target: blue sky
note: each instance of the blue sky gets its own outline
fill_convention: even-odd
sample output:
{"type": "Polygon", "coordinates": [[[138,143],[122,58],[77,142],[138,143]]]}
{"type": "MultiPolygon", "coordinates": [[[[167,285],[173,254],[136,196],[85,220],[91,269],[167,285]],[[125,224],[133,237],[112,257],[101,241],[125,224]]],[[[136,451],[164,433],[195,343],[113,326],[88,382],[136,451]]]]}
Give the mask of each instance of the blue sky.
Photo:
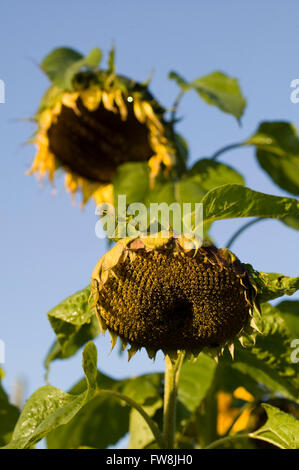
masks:
{"type": "MultiPolygon", "coordinates": [[[[68,195],[64,193],[61,181],[57,183],[58,192],[54,197],[48,184],[41,189],[33,177],[24,175],[34,157],[34,147],[24,144],[34,130],[33,125],[23,119],[33,115],[49,82],[37,65],[51,49],[64,45],[76,48],[84,53],[97,46],[104,50],[105,58],[113,40],[117,50],[117,71],[143,81],[154,68],[151,90],[165,106],[171,106],[178,91],[175,84],[167,79],[169,70],[175,70],[192,79],[215,70],[221,70],[238,78],[248,103],[241,129],[233,118],[202,102],[194,92],[186,95],[181,104],[180,115],[183,119],[177,128],[189,141],[192,161],[211,154],[224,145],[241,140],[251,134],[261,120],[290,120],[299,128],[299,106],[290,102],[290,81],[299,77],[298,57],[299,47],[299,4],[296,0],[278,1],[199,1],[153,0],[149,2],[113,0],[57,1],[48,2],[11,0],[2,2],[0,16],[0,77],[6,84],[6,104],[0,104],[1,197],[0,202],[1,232],[1,295],[0,338],[6,342],[6,387],[11,392],[16,378],[24,378],[27,396],[44,383],[42,362],[54,338],[45,313],[64,298],[88,284],[91,272],[99,258],[106,250],[105,242],[96,238],[94,231],[96,220],[93,204],[87,205],[83,211],[71,205],[68,195]]],[[[276,221],[261,222],[233,245],[233,249],[242,261],[253,264],[256,269],[298,275],[298,233],[276,221]]],[[[110,346],[108,337],[97,339],[100,369],[118,378],[163,369],[162,354],[152,363],[143,352],[135,356],[130,363],[116,351],[109,355],[110,346]]],[[[256,165],[252,148],[236,150],[226,155],[221,160],[236,167],[246,178],[247,186],[259,191],[279,195],[288,195],[274,185],[256,165]]],[[[66,361],[56,361],[51,368],[50,382],[65,390],[81,377],[81,353],[66,361]]],[[[229,237],[245,221],[233,220],[216,223],[212,233],[218,246],[224,246],[229,237]]]]}

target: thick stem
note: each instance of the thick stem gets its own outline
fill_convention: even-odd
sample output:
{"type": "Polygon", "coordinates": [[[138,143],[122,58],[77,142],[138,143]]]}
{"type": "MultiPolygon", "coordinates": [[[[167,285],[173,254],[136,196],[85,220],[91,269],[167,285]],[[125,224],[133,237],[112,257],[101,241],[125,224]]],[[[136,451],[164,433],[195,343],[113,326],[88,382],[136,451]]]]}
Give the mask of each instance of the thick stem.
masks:
{"type": "Polygon", "coordinates": [[[165,356],[165,367],[164,390],[164,402],[163,425],[163,434],[165,445],[167,449],[173,449],[174,445],[175,430],[176,412],[177,386],[178,387],[179,376],[184,357],[184,353],[180,352],[178,357],[176,361],[172,361],[168,355],[165,356]]]}

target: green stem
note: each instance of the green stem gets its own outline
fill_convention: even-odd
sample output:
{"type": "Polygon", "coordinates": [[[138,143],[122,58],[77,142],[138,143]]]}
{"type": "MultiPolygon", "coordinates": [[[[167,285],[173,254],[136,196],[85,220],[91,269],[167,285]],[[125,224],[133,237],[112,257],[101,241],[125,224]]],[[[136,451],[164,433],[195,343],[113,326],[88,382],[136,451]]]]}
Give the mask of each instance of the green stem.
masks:
{"type": "Polygon", "coordinates": [[[242,227],[237,230],[229,240],[226,245],[226,248],[229,249],[237,238],[248,228],[253,225],[261,221],[267,219],[265,218],[256,218],[252,220],[243,225],[242,227]]]}
{"type": "Polygon", "coordinates": [[[129,397],[121,393],[114,390],[98,389],[96,392],[97,395],[102,396],[104,395],[111,396],[118,398],[137,410],[146,422],[151,430],[154,437],[158,445],[161,449],[165,448],[165,444],[162,436],[158,426],[145,411],[142,406],[129,397]]]}
{"type": "Polygon", "coordinates": [[[181,90],[178,95],[174,102],[173,107],[172,105],[171,119],[170,119],[173,123],[175,120],[176,116],[176,112],[180,102],[185,93],[185,91],[181,90]]]}
{"type": "Polygon", "coordinates": [[[165,357],[165,367],[164,390],[164,401],[163,424],[163,434],[165,445],[167,449],[173,449],[174,447],[175,428],[176,414],[176,410],[177,390],[180,372],[184,357],[184,352],[180,352],[177,360],[173,362],[167,354],[165,357]]]}
{"type": "Polygon", "coordinates": [[[233,149],[238,148],[239,148],[245,145],[243,142],[238,143],[232,144],[226,146],[222,148],[216,152],[211,156],[211,160],[215,160],[222,154],[233,149]]]}
{"type": "Polygon", "coordinates": [[[205,449],[214,449],[226,443],[229,443],[233,441],[242,439],[246,439],[250,438],[250,435],[246,433],[241,433],[243,434],[237,434],[233,436],[228,436],[217,440],[208,445],[205,449]]]}

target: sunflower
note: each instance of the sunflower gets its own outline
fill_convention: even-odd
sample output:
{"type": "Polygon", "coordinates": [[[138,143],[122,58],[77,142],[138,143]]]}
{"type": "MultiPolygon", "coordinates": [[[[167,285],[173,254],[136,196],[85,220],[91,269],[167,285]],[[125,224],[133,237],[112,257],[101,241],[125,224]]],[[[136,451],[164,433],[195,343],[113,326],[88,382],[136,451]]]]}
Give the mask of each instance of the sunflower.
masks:
{"type": "MultiPolygon", "coordinates": [[[[110,56],[108,69],[91,68],[77,71],[68,82],[67,87],[60,79],[59,86],[55,82],[47,91],[41,101],[40,107],[33,120],[37,123],[37,130],[31,142],[35,144],[37,152],[28,174],[34,173],[41,179],[48,175],[49,180],[53,183],[56,171],[62,168],[65,172],[65,187],[73,196],[79,189],[82,193],[84,204],[91,196],[97,203],[113,201],[113,178],[119,165],[126,162],[148,162],[150,170],[150,181],[151,187],[161,169],[167,174],[176,162],[172,123],[165,121],[165,110],[161,107],[148,90],[148,83],[141,84],[115,73],[112,53],[110,56]]],[[[61,60],[61,54],[70,51],[77,57],[75,51],[61,48],[51,53],[42,63],[50,63],[53,69],[52,57],[55,53],[61,60]]],[[[70,67],[65,72],[65,76],[70,75],[70,67]]],[[[49,71],[48,76],[54,77],[49,71]]]]}
{"type": "Polygon", "coordinates": [[[209,351],[217,359],[227,345],[233,357],[234,342],[237,337],[242,344],[245,338],[250,336],[253,328],[257,329],[253,315],[260,313],[256,300],[256,290],[244,265],[228,249],[219,249],[212,245],[191,248],[184,238],[164,237],[161,233],[159,237],[126,238],[121,240],[99,260],[92,274],[92,293],[93,303],[102,331],[109,330],[113,347],[118,337],[122,340],[124,349],[130,343],[129,358],[138,350],[145,347],[150,357],[154,357],[158,349],[175,358],[180,350],[186,351],[187,355],[197,356],[203,349],[209,351]]]}

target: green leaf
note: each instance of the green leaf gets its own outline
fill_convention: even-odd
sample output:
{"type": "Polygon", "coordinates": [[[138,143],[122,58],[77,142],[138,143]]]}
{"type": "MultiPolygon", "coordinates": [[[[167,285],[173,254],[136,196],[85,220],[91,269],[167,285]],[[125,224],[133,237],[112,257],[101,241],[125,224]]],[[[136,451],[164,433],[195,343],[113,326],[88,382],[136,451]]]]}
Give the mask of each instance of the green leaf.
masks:
{"type": "Polygon", "coordinates": [[[295,199],[291,198],[274,196],[254,191],[246,187],[235,184],[232,185],[228,184],[213,189],[206,194],[202,201],[204,208],[204,222],[207,223],[223,219],[245,217],[258,217],[281,218],[288,216],[299,216],[299,202],[295,199]]]}
{"type": "Polygon", "coordinates": [[[40,388],[33,393],[26,403],[15,428],[11,442],[4,448],[15,449],[29,448],[59,426],[68,423],[89,400],[93,397],[96,386],[96,377],[97,371],[96,367],[97,359],[97,352],[93,343],[89,342],[85,347],[83,353],[83,369],[85,374],[87,385],[87,389],[83,392],[77,395],[66,393],[55,387],[48,385],[40,388]]]}
{"type": "Polygon", "coordinates": [[[10,403],[7,395],[1,384],[2,378],[4,378],[4,371],[0,366],[0,447],[5,446],[10,440],[16,423],[19,417],[20,413],[19,409],[15,406],[10,403]]]}
{"type": "Polygon", "coordinates": [[[148,191],[149,187],[149,165],[145,162],[130,162],[120,165],[117,169],[117,171],[113,181],[114,187],[114,193],[115,203],[117,207],[117,199],[119,195],[126,195],[126,201],[127,205],[136,202],[143,202],[148,191]]]}
{"type": "MultiPolygon", "coordinates": [[[[154,440],[153,434],[151,430],[148,425],[140,414],[137,410],[132,408],[130,412],[129,431],[130,436],[128,448],[131,449],[157,448],[159,448],[157,444],[154,440]]],[[[143,407],[149,415],[149,408],[152,413],[150,416],[152,416],[154,410],[160,409],[161,405],[160,401],[154,400],[149,400],[149,407],[146,402],[143,407]]]]}
{"type": "Polygon", "coordinates": [[[263,334],[256,334],[255,339],[256,343],[253,345],[246,341],[246,349],[236,343],[235,357],[234,361],[229,360],[228,355],[225,359],[233,368],[253,378],[258,383],[263,385],[273,392],[281,394],[285,397],[298,402],[299,400],[299,379],[296,368],[291,359],[293,334],[290,330],[283,314],[278,307],[274,307],[266,303],[262,305],[262,321],[260,327],[263,334]]]}
{"type": "Polygon", "coordinates": [[[246,101],[241,92],[237,79],[229,77],[229,76],[219,71],[217,71],[197,79],[190,83],[196,89],[199,94],[208,104],[216,106],[222,111],[233,115],[239,120],[242,116],[246,105],[246,101]]]}
{"type": "Polygon", "coordinates": [[[299,449],[299,421],[289,414],[279,410],[279,409],[267,404],[262,404],[262,406],[265,410],[268,418],[265,424],[260,428],[254,432],[250,433],[250,437],[268,442],[282,449],[299,449]]]}
{"type": "Polygon", "coordinates": [[[285,218],[281,219],[281,223],[282,222],[286,225],[294,229],[299,230],[299,216],[286,216],[285,218]]]}
{"type": "Polygon", "coordinates": [[[254,145],[256,148],[256,156],[260,165],[278,186],[287,191],[295,195],[299,195],[299,138],[296,128],[291,124],[287,122],[262,122],[255,134],[246,141],[244,145],[254,145]]]}
{"type": "Polygon", "coordinates": [[[286,300],[281,302],[277,305],[277,309],[283,314],[283,317],[289,329],[289,330],[292,334],[294,339],[299,338],[299,301],[297,300],[286,300]]]}
{"type": "MultiPolygon", "coordinates": [[[[124,381],[116,388],[118,389],[139,403],[142,403],[144,409],[150,417],[153,417],[157,411],[162,409],[163,405],[163,400],[161,395],[163,375],[161,374],[151,374],[134,378],[125,382],[124,381]]],[[[147,424],[137,410],[132,408],[130,412],[129,433],[130,431],[129,449],[135,449],[148,448],[153,443],[154,439],[152,432],[147,424]]],[[[155,443],[153,448],[157,448],[155,443]]]]}
{"type": "Polygon", "coordinates": [[[191,181],[198,184],[204,191],[205,193],[219,186],[226,184],[234,184],[243,185],[245,184],[243,176],[239,173],[233,168],[225,164],[209,159],[201,159],[195,163],[193,167],[189,171],[186,176],[187,181],[191,181]]]}
{"type": "MultiPolygon", "coordinates": [[[[150,374],[133,378],[118,381],[113,379],[98,372],[97,381],[98,394],[78,412],[78,413],[69,423],[54,430],[47,438],[47,443],[49,448],[77,448],[83,446],[98,448],[102,449],[117,443],[117,441],[127,433],[129,428],[129,419],[130,409],[122,401],[112,396],[107,397],[101,394],[101,390],[106,389],[113,390],[123,393],[142,405],[146,404],[145,408],[148,414],[152,415],[157,407],[161,407],[162,403],[161,392],[162,374],[150,374]]],[[[85,388],[85,384],[82,380],[72,388],[69,393],[74,394],[82,393],[85,388]]],[[[150,438],[153,439],[152,433],[150,438]]]]}
{"type": "Polygon", "coordinates": [[[289,157],[286,159],[278,156],[274,154],[269,153],[262,150],[257,150],[256,155],[258,161],[260,165],[268,174],[277,185],[283,189],[295,195],[299,195],[299,158],[295,159],[296,158],[289,157]]]}
{"type": "MultiPolygon", "coordinates": [[[[128,407],[123,405],[119,400],[113,397],[108,397],[97,395],[84,406],[83,406],[70,422],[59,427],[50,433],[47,437],[47,446],[51,449],[63,449],[85,447],[104,448],[116,444],[119,439],[125,435],[128,430],[129,416],[129,411],[128,407]]],[[[111,389],[115,385],[116,381],[109,377],[98,372],[97,379],[97,387],[103,389],[111,389]]],[[[84,391],[86,387],[84,381],[80,381],[76,386],[71,389],[69,393],[73,394],[84,391]]]]}
{"type": "Polygon", "coordinates": [[[202,352],[198,357],[195,362],[185,361],[182,367],[178,391],[178,399],[186,408],[191,413],[198,407],[205,396],[212,383],[216,367],[216,363],[212,358],[202,352]]]}
{"type": "Polygon", "coordinates": [[[59,86],[63,85],[64,81],[64,75],[67,69],[72,65],[83,58],[82,54],[70,48],[63,47],[55,49],[44,58],[41,64],[41,68],[55,85],[59,86]]]}
{"type": "Polygon", "coordinates": [[[265,302],[280,297],[284,295],[293,295],[299,288],[299,277],[291,277],[276,273],[266,273],[254,271],[251,265],[246,265],[251,274],[253,280],[257,287],[258,291],[257,300],[260,302],[265,302]]]}
{"type": "Polygon", "coordinates": [[[102,53],[100,49],[94,47],[87,56],[79,60],[68,67],[64,74],[63,83],[63,88],[68,90],[72,89],[73,80],[75,76],[81,69],[85,68],[92,69],[98,66],[100,62],[102,57],[102,53]]]}
{"type": "Polygon", "coordinates": [[[181,76],[178,73],[171,71],[168,78],[175,80],[184,93],[194,88],[203,100],[209,104],[217,107],[224,112],[234,115],[239,121],[243,114],[246,104],[246,100],[243,96],[237,79],[230,77],[223,72],[217,71],[189,82],[188,82],[181,76]]]}
{"type": "Polygon", "coordinates": [[[51,325],[57,337],[58,345],[53,346],[49,352],[45,361],[48,366],[53,359],[63,358],[67,358],[76,353],[78,349],[91,339],[95,338],[99,333],[99,326],[93,310],[89,303],[90,291],[90,285],[68,297],[47,313],[51,325]]]}
{"type": "Polygon", "coordinates": [[[41,64],[41,69],[45,72],[55,86],[69,91],[72,87],[72,82],[75,75],[83,68],[96,68],[100,62],[102,54],[99,48],[93,48],[85,58],[78,52],[72,49],[63,47],[64,48],[57,48],[45,57],[41,64]]]}

